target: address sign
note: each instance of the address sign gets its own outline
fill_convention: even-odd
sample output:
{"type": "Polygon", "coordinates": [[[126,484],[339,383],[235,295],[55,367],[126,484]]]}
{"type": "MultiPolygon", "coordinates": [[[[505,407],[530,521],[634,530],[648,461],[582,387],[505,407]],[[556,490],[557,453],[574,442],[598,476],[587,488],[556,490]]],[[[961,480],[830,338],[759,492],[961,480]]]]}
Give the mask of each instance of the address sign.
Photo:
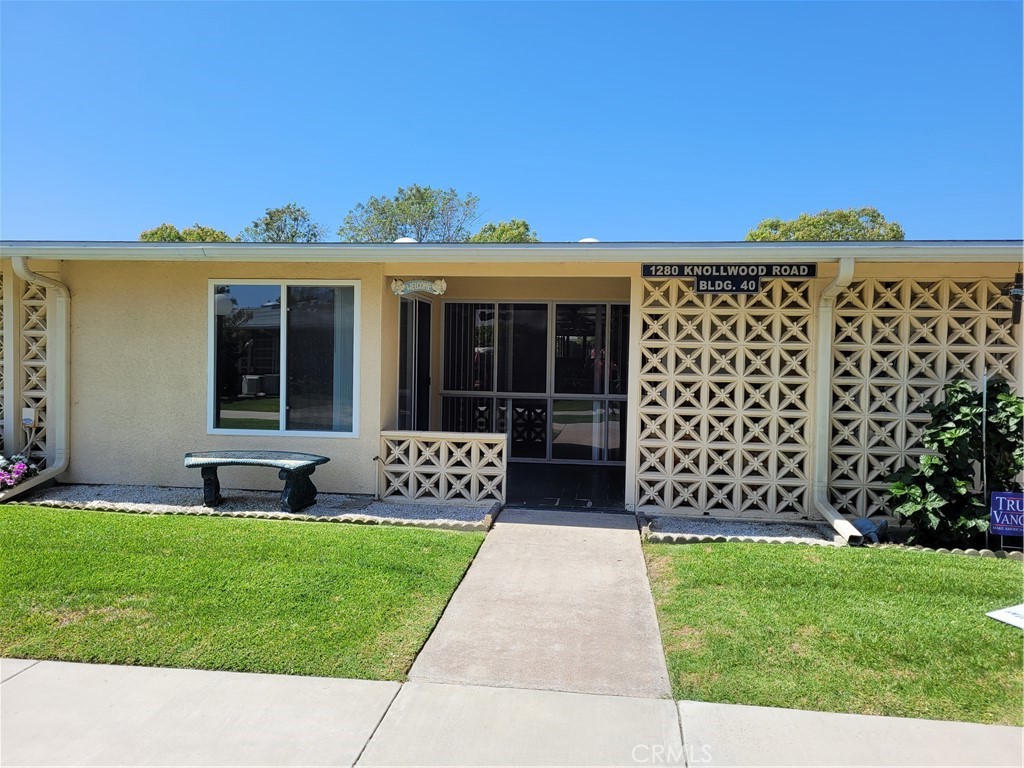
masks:
{"type": "Polygon", "coordinates": [[[804,263],[760,264],[642,264],[642,273],[643,277],[695,279],[694,290],[703,293],[745,293],[754,294],[761,292],[761,281],[765,279],[782,279],[801,280],[817,277],[817,265],[804,263]]]}

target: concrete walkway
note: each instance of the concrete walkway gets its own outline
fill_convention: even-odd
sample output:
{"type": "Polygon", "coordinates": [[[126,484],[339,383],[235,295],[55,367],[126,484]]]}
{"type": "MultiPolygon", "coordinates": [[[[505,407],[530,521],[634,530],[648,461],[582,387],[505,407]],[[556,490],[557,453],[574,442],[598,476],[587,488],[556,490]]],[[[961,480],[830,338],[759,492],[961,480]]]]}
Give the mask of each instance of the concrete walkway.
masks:
{"type": "Polygon", "coordinates": [[[653,766],[897,765],[1022,765],[1022,729],[1010,727],[822,713],[617,696],[415,682],[398,683],[3,659],[0,664],[0,761],[4,765],[166,765],[170,766],[283,765],[338,766],[367,765],[597,765],[653,766]]]}
{"type": "Polygon", "coordinates": [[[503,511],[411,670],[410,680],[655,698],[671,695],[666,666],[635,517],[624,515],[518,510],[503,511]]]}

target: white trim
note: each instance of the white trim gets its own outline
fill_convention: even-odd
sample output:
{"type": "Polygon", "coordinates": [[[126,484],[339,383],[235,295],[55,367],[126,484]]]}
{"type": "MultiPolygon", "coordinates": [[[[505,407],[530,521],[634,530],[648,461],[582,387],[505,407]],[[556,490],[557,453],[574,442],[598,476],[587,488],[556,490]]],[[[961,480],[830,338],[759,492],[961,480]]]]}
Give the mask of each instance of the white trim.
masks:
{"type": "Polygon", "coordinates": [[[23,433],[20,428],[21,422],[17,416],[20,412],[20,374],[17,363],[20,353],[20,315],[21,279],[4,265],[3,270],[3,326],[0,331],[3,335],[4,364],[3,387],[4,417],[3,427],[4,433],[4,453],[9,456],[22,450],[23,433]]]}
{"type": "Polygon", "coordinates": [[[627,377],[627,408],[624,437],[625,441],[626,478],[624,503],[626,511],[635,512],[637,504],[637,485],[638,445],[640,414],[639,404],[641,397],[640,389],[642,316],[644,279],[640,277],[631,278],[629,329],[628,343],[629,347],[629,361],[627,377]]]}
{"type": "Polygon", "coordinates": [[[853,259],[843,259],[835,278],[823,288],[819,296],[813,323],[817,336],[812,342],[810,362],[814,365],[808,395],[808,439],[810,444],[808,482],[810,493],[810,503],[845,541],[856,544],[862,541],[861,534],[835,507],[829,499],[830,452],[833,432],[831,406],[832,401],[833,349],[836,334],[834,316],[837,296],[853,281],[855,265],[853,259]]]}
{"type": "Polygon", "coordinates": [[[264,437],[310,437],[348,439],[359,438],[361,375],[360,357],[361,331],[361,280],[348,280],[225,278],[212,278],[208,281],[208,314],[207,399],[207,435],[220,435],[264,437]],[[214,424],[216,384],[215,336],[216,332],[215,303],[215,289],[216,285],[256,285],[277,286],[281,288],[280,375],[280,402],[285,405],[287,397],[287,288],[292,286],[307,287],[353,287],[352,400],[352,429],[348,432],[293,430],[286,430],[286,412],[284,407],[279,410],[279,428],[275,430],[249,430],[216,428],[214,424]]]}
{"type": "MultiPolygon", "coordinates": [[[[433,321],[433,303],[430,298],[417,293],[412,293],[399,296],[398,323],[398,342],[396,355],[398,359],[398,385],[395,398],[396,404],[396,424],[401,416],[401,388],[403,383],[400,376],[402,363],[401,344],[403,336],[403,329],[401,317],[402,302],[410,301],[413,309],[412,314],[413,331],[412,335],[413,351],[411,367],[412,383],[410,394],[411,409],[414,423],[419,415],[419,383],[418,376],[420,364],[419,353],[419,315],[422,305],[429,307],[431,324],[431,347],[434,330],[433,321]]],[[[432,370],[428,378],[431,382],[431,389],[434,385],[432,370]]],[[[430,423],[429,402],[428,404],[427,422],[430,423]]]]}
{"type": "Polygon", "coordinates": [[[584,264],[605,262],[638,263],[668,260],[680,263],[742,259],[756,263],[784,259],[795,262],[837,262],[840,258],[852,256],[861,261],[897,262],[904,261],[971,261],[1020,262],[1024,249],[1022,240],[996,240],[988,241],[897,241],[875,242],[663,242],[491,244],[444,244],[440,243],[388,244],[312,243],[303,244],[86,242],[34,241],[0,241],[0,258],[15,256],[46,259],[112,261],[117,260],[156,261],[216,261],[293,263],[337,262],[368,263],[490,263],[543,262],[584,264]]]}
{"type": "Polygon", "coordinates": [[[279,309],[279,423],[278,431],[282,433],[286,431],[288,403],[288,331],[287,304],[287,286],[283,284],[280,286],[279,309]]]}
{"type": "MultiPolygon", "coordinates": [[[[5,316],[5,324],[17,323],[18,344],[15,350],[5,348],[8,377],[11,373],[9,362],[11,353],[18,355],[17,380],[18,396],[13,408],[20,408],[29,392],[25,389],[23,358],[25,343],[21,305],[25,300],[24,287],[28,285],[41,286],[47,310],[45,337],[47,348],[44,374],[46,390],[42,402],[46,410],[45,438],[47,466],[35,477],[20,485],[15,493],[20,494],[41,483],[59,476],[67,469],[70,459],[70,383],[71,295],[68,287],[58,280],[38,274],[29,269],[24,257],[16,256],[12,259],[12,270],[21,283],[18,295],[18,311],[16,319],[5,316]]],[[[5,400],[5,421],[15,419],[11,403],[5,400]]],[[[24,449],[29,456],[33,446],[25,443],[24,449]]]]}

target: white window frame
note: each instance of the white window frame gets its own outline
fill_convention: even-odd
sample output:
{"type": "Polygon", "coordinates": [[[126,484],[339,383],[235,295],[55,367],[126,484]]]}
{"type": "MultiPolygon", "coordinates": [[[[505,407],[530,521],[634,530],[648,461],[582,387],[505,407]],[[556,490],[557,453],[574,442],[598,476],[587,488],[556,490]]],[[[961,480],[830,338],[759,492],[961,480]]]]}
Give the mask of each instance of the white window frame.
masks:
{"type": "Polygon", "coordinates": [[[302,280],[217,278],[208,280],[208,365],[207,434],[262,437],[308,437],[350,439],[359,437],[360,394],[361,280],[302,280]],[[283,407],[287,400],[287,287],[353,287],[352,400],[352,430],[348,432],[329,431],[285,430],[286,412],[282,406],[279,416],[278,430],[228,429],[215,427],[216,399],[216,334],[215,291],[217,285],[263,285],[281,287],[281,330],[280,337],[281,349],[280,398],[283,407]]]}

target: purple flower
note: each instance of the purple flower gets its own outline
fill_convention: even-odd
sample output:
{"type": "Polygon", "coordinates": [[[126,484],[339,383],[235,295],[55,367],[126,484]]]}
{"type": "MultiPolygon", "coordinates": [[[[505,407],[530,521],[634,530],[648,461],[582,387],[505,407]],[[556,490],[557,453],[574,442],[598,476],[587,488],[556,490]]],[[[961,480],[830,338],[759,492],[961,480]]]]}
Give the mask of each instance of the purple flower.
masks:
{"type": "Polygon", "coordinates": [[[34,464],[29,463],[29,459],[24,454],[15,454],[9,457],[0,456],[0,489],[13,487],[26,479],[38,475],[38,467],[34,464]]]}

